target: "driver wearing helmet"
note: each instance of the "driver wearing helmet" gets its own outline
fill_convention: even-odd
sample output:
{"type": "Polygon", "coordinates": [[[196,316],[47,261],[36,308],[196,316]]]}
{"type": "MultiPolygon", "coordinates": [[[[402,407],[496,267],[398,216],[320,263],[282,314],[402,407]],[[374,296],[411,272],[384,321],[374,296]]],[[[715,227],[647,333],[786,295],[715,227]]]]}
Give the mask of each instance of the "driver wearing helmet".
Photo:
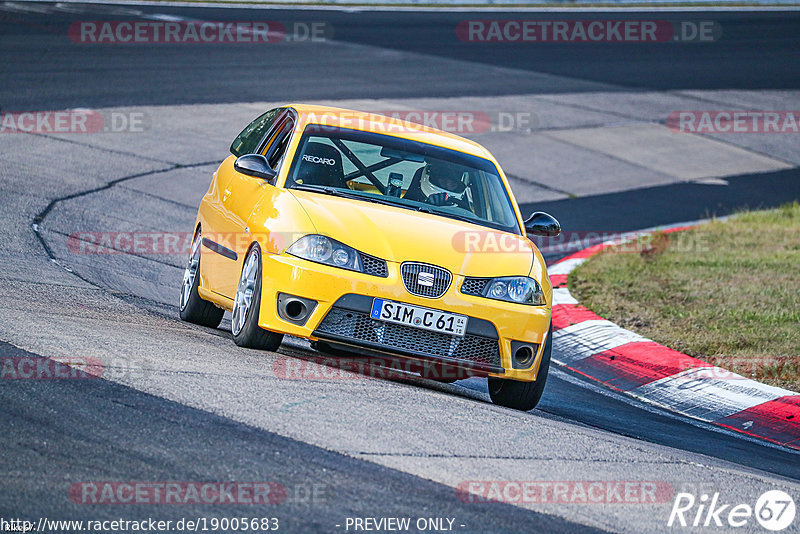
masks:
{"type": "Polygon", "coordinates": [[[454,164],[438,160],[431,160],[424,167],[419,181],[418,190],[409,195],[407,193],[406,198],[439,206],[457,206],[467,209],[469,205],[466,192],[467,187],[463,180],[463,172],[462,168],[454,164]]]}

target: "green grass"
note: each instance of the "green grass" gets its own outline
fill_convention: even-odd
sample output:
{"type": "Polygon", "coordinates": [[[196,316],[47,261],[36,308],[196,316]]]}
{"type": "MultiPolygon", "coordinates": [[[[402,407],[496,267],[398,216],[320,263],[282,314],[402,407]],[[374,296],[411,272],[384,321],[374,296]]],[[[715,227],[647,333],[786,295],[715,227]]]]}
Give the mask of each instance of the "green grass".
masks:
{"type": "Polygon", "coordinates": [[[691,230],[668,234],[655,234],[640,241],[638,246],[625,245],[610,248],[591,258],[569,275],[569,290],[579,301],[603,317],[674,349],[751,378],[800,392],[800,204],[796,203],[776,209],[743,213],[725,221],[715,220],[691,230]]]}

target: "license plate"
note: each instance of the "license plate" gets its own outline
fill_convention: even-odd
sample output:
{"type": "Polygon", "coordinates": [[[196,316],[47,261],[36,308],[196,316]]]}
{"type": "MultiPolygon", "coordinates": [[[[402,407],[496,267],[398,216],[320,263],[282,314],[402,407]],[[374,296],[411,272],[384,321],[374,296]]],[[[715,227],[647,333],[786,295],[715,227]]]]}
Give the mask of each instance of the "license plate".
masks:
{"type": "Polygon", "coordinates": [[[376,298],[373,302],[371,317],[382,321],[404,325],[451,335],[464,336],[468,317],[412,305],[376,298]]]}

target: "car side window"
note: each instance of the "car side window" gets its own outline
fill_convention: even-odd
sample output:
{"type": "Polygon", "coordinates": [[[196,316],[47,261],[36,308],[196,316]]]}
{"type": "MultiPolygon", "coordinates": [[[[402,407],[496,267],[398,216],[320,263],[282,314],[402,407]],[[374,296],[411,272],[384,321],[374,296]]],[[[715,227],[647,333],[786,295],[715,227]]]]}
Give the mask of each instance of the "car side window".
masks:
{"type": "Polygon", "coordinates": [[[293,130],[294,125],[292,121],[289,121],[277,138],[275,142],[275,146],[274,150],[271,150],[268,159],[268,164],[274,169],[278,171],[280,163],[283,159],[293,130]]]}
{"type": "Polygon", "coordinates": [[[288,146],[295,123],[291,113],[287,112],[276,120],[273,126],[267,135],[266,143],[262,147],[261,152],[266,158],[271,168],[278,170],[280,164],[288,146]]]}
{"type": "Polygon", "coordinates": [[[256,153],[258,148],[266,134],[272,126],[276,118],[284,108],[275,108],[261,115],[248,125],[234,140],[230,148],[231,153],[238,157],[247,154],[256,153]]]}

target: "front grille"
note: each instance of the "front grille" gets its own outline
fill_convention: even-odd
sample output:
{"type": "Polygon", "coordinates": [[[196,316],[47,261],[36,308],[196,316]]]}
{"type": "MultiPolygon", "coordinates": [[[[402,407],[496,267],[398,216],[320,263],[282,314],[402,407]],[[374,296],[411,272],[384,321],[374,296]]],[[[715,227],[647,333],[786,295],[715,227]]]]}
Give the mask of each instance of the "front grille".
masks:
{"type": "Polygon", "coordinates": [[[430,298],[438,298],[444,295],[449,287],[452,280],[452,274],[445,269],[433,265],[411,262],[406,262],[401,265],[401,272],[404,284],[409,293],[418,296],[430,298]]]}
{"type": "Polygon", "coordinates": [[[461,288],[461,292],[465,294],[481,296],[486,286],[491,279],[489,278],[473,278],[467,277],[462,284],[461,288]]]}
{"type": "Polygon", "coordinates": [[[388,278],[388,271],[386,261],[361,252],[359,252],[359,256],[362,266],[363,272],[370,275],[388,278]]]}
{"type": "Polygon", "coordinates": [[[326,333],[365,342],[391,350],[396,349],[437,357],[447,357],[474,363],[500,366],[499,340],[476,335],[468,334],[462,337],[424,330],[408,326],[384,322],[372,319],[369,314],[333,307],[315,331],[321,334],[326,333]]]}

